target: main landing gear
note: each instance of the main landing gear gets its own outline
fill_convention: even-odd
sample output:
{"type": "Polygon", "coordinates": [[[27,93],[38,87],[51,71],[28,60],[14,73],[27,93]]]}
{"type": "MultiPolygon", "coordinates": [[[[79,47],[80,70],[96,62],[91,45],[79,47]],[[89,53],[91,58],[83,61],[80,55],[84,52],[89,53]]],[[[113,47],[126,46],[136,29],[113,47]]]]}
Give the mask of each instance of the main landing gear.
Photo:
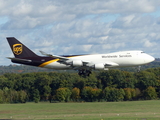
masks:
{"type": "Polygon", "coordinates": [[[90,75],[91,73],[91,71],[89,70],[84,69],[80,69],[79,71],[78,69],[78,74],[81,76],[85,77],[90,75]]]}
{"type": "Polygon", "coordinates": [[[137,71],[138,72],[142,71],[141,70],[141,66],[138,66],[137,71]]]}

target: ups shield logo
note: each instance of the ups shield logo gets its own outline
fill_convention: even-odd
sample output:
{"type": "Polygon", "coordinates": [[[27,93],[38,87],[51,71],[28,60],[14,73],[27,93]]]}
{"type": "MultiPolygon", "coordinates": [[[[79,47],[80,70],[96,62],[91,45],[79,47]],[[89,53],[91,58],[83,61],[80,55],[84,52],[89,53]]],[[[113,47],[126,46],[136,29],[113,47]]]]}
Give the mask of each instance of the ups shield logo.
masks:
{"type": "Polygon", "coordinates": [[[13,46],[13,50],[14,54],[19,55],[21,54],[23,50],[22,49],[22,44],[14,44],[13,46]]]}

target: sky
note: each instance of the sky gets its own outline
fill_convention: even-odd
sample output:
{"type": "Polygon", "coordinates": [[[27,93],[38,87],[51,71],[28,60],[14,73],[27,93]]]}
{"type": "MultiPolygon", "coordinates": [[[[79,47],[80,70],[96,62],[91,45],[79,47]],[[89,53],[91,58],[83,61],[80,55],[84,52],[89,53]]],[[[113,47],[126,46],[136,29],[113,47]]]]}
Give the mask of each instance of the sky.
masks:
{"type": "Polygon", "coordinates": [[[58,55],[89,54],[94,54],[107,53],[119,51],[134,50],[141,50],[157,58],[160,58],[160,1],[156,0],[77,0],[11,0],[0,0],[0,56],[0,65],[9,65],[13,63],[5,57],[13,57],[11,50],[7,42],[6,37],[15,37],[36,53],[36,54],[41,55],[39,51],[40,50],[44,51],[50,54],[58,55]]]}

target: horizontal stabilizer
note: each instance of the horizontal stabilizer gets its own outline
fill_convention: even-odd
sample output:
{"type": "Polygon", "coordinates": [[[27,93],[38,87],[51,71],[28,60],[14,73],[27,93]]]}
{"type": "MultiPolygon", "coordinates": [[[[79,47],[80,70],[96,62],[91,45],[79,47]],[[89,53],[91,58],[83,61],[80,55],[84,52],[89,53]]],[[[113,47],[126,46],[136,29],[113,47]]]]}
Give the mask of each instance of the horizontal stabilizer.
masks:
{"type": "Polygon", "coordinates": [[[32,60],[24,59],[16,58],[6,57],[9,59],[17,61],[28,62],[32,62],[32,60]]]}

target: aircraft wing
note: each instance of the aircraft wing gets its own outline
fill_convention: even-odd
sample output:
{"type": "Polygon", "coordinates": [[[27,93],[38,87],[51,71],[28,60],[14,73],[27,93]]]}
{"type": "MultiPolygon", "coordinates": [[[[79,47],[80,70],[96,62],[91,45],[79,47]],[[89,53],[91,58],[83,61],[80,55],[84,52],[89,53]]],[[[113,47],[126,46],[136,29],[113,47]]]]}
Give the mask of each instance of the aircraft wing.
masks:
{"type": "MultiPolygon", "coordinates": [[[[56,62],[59,62],[63,64],[70,65],[74,63],[72,62],[77,62],[75,63],[79,62],[77,63],[80,64],[80,61],[84,67],[85,66],[91,61],[85,61],[77,60],[66,57],[65,57],[54,55],[49,54],[42,51],[40,51],[41,54],[46,56],[51,57],[58,59],[60,59],[56,62]]],[[[77,70],[77,66],[75,67],[77,70]]],[[[79,68],[79,64],[78,66],[79,68]]]]}
{"type": "Polygon", "coordinates": [[[41,54],[46,56],[56,58],[62,60],[69,60],[69,58],[60,56],[48,54],[42,51],[40,51],[41,54]]]}

